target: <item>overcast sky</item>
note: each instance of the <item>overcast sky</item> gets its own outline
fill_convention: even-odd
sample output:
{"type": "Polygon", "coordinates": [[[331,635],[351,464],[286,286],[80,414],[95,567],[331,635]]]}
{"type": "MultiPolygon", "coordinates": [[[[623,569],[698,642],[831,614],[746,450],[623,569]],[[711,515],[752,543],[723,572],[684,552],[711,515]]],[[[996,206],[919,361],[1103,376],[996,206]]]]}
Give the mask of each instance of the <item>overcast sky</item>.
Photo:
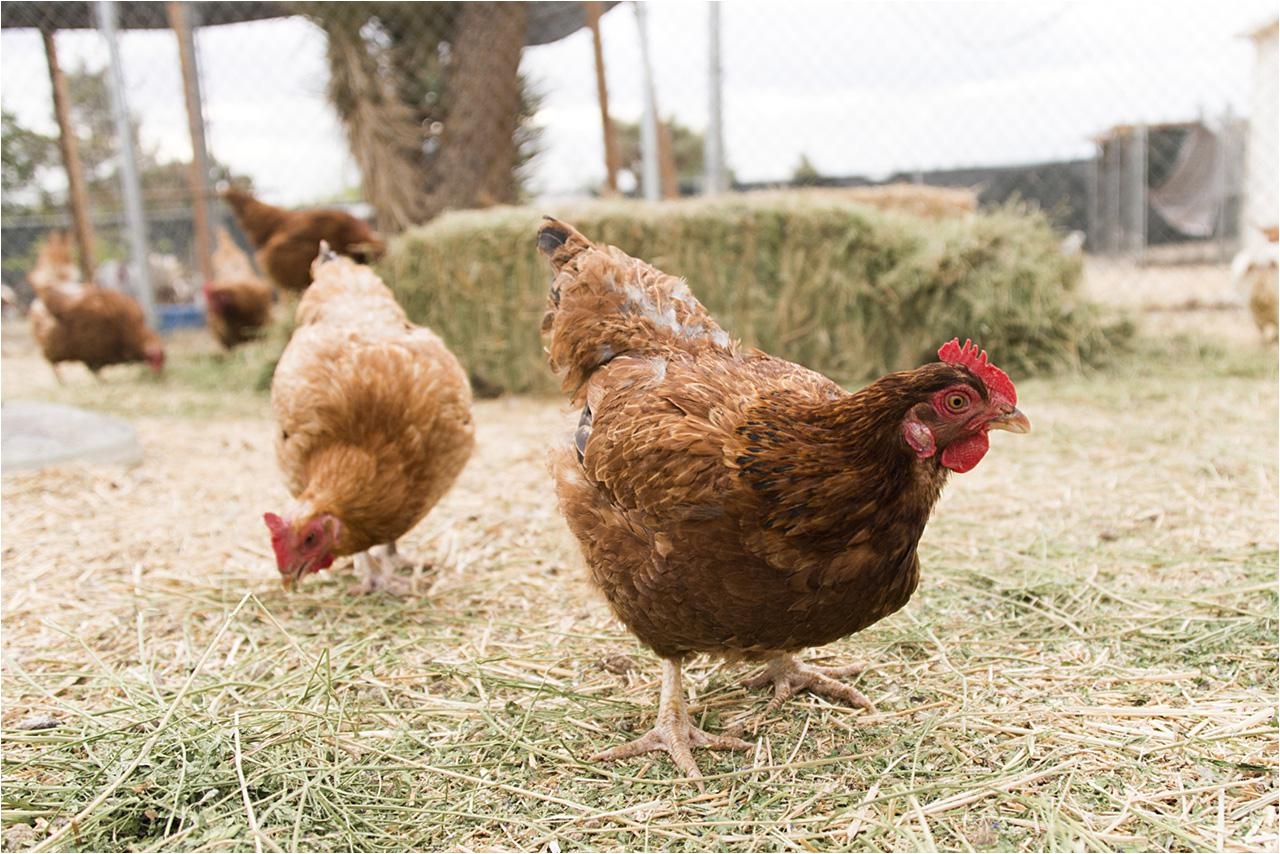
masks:
{"type": "MultiPolygon", "coordinates": [[[[1248,114],[1253,47],[1242,35],[1275,16],[1275,2],[1234,3],[959,3],[726,2],[721,8],[726,148],[729,165],[741,180],[785,180],[803,153],[825,174],[882,175],[892,171],[1089,157],[1092,136],[1117,123],[1152,122],[1248,114]]],[[[210,151],[237,171],[250,174],[272,202],[301,203],[332,195],[360,180],[335,116],[324,99],[327,74],[322,33],[301,18],[201,29],[198,38],[210,151]]],[[[590,38],[585,30],[555,44],[526,49],[521,67],[544,97],[539,117],[545,149],[533,173],[534,189],[545,195],[567,195],[600,183],[604,169],[590,38]]],[[[696,128],[705,128],[708,112],[708,6],[702,2],[650,2],[648,19],[660,111],[696,128]]],[[[128,33],[122,38],[130,107],[141,118],[146,142],[170,158],[190,156],[174,37],[160,31],[128,33]]],[[[35,31],[5,31],[0,38],[0,102],[30,126],[54,128],[43,51],[35,31]]],[[[641,114],[642,81],[636,16],[629,2],[609,11],[602,23],[612,114],[632,121],[641,114]]],[[[96,32],[64,32],[57,39],[64,66],[105,64],[106,50],[96,32]]]]}

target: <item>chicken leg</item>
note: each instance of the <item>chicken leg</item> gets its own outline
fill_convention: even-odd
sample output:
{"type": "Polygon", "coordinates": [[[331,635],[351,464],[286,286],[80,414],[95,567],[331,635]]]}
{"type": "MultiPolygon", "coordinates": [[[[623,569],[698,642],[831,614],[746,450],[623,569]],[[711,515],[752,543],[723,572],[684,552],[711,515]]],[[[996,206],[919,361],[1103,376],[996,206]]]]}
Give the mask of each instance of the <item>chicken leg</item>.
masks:
{"type": "Polygon", "coordinates": [[[780,654],[768,660],[762,672],[744,681],[745,687],[752,689],[759,688],[772,683],[775,693],[763,714],[768,714],[777,709],[782,703],[803,689],[875,713],[875,707],[867,697],[855,688],[836,679],[841,677],[858,675],[865,668],[861,665],[826,668],[801,663],[792,654],[780,654]]]}
{"type": "Polygon", "coordinates": [[[692,747],[704,747],[717,750],[752,750],[752,744],[736,737],[710,734],[695,726],[689,715],[682,685],[681,660],[664,658],[662,662],[662,679],[659,708],[655,727],[638,739],[600,752],[591,757],[592,761],[613,761],[637,756],[650,751],[662,750],[668,752],[677,766],[690,778],[698,779],[702,777],[692,754],[692,747]]]}
{"type": "Polygon", "coordinates": [[[354,563],[361,576],[360,582],[349,591],[356,596],[382,590],[394,596],[403,596],[411,592],[411,584],[406,580],[396,576],[396,570],[412,567],[412,562],[399,555],[395,541],[386,544],[375,546],[355,556],[354,563]]]}

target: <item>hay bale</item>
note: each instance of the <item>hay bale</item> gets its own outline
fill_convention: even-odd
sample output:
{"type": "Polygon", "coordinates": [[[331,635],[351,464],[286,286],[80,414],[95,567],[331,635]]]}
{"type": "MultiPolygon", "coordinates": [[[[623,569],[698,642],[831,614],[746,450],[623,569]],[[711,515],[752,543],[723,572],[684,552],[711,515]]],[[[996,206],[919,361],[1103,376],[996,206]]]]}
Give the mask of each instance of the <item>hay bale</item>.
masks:
{"type": "Polygon", "coordinates": [[[884,185],[853,187],[821,187],[754,191],[752,195],[764,198],[789,196],[852,202],[868,206],[878,210],[899,212],[932,219],[965,216],[976,212],[978,208],[978,194],[972,189],[896,183],[884,185]]]}
{"type": "Polygon", "coordinates": [[[1077,295],[1081,259],[1062,256],[1058,239],[1042,216],[1012,207],[961,218],[932,219],[879,210],[834,194],[778,193],[661,203],[602,202],[545,209],[507,208],[452,213],[396,238],[378,269],[412,317],[438,331],[473,372],[516,392],[551,392],[557,387],[545,364],[538,330],[550,275],[532,240],[542,213],[569,220],[592,239],[614,244],[684,278],[723,325],[744,342],[809,366],[849,385],[934,358],[937,346],[953,336],[973,336],[1017,376],[1098,361],[1130,330],[1103,326],[1093,308],[1077,295]]]}

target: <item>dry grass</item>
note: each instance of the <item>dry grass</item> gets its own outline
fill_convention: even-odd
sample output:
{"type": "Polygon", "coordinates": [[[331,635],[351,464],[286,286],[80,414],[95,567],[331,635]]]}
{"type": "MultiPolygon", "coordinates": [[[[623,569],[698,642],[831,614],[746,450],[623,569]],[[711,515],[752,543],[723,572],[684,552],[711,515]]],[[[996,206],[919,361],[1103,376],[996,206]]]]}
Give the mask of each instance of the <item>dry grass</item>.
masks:
{"type": "Polygon", "coordinates": [[[517,398],[478,405],[479,452],[450,496],[404,543],[442,568],[434,587],[408,602],[346,596],[343,573],[327,574],[289,597],[278,588],[259,514],[285,499],[272,458],[264,398],[204,381],[209,357],[198,342],[173,354],[177,377],[160,388],[126,368],[99,385],[76,373],[62,390],[5,328],[4,398],[42,396],[132,412],[148,457],[135,469],[62,467],[3,480],[3,818],[5,849],[208,850],[1273,850],[1277,847],[1277,390],[1275,356],[1241,335],[1238,349],[1162,344],[1112,375],[1018,383],[1035,434],[1000,438],[982,467],[952,482],[923,541],[924,583],[905,611],[815,656],[873,662],[859,683],[881,709],[871,717],[805,695],[759,721],[767,697],[738,687],[744,669],[699,660],[686,668],[703,724],[713,729],[742,725],[757,747],[752,755],[701,754],[706,792],[679,780],[665,756],[597,766],[584,757],[648,726],[656,701],[658,663],[615,624],[585,583],[553,505],[542,460],[546,443],[563,424],[557,403],[517,398]]]}
{"type": "Polygon", "coordinates": [[[886,185],[853,187],[815,187],[800,189],[776,189],[753,191],[752,196],[770,195],[777,197],[812,197],[852,201],[881,210],[899,211],[926,218],[935,219],[968,215],[978,211],[977,192],[968,188],[955,188],[899,183],[886,185]]]}

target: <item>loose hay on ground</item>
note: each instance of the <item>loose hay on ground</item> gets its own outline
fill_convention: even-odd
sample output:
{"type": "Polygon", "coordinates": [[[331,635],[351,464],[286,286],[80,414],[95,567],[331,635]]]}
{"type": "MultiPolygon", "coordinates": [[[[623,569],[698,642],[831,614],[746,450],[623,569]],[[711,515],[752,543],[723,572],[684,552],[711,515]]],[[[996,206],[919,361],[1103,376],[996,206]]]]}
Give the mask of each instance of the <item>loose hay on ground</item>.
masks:
{"type": "MultiPolygon", "coordinates": [[[[802,696],[760,721],[767,697],[738,687],[744,669],[699,660],[687,669],[700,720],[711,729],[742,727],[756,751],[699,757],[710,778],[706,794],[676,780],[664,756],[597,766],[584,757],[647,726],[657,697],[657,662],[614,623],[586,583],[558,520],[543,463],[545,443],[563,421],[558,403],[513,399],[478,406],[479,452],[458,487],[406,541],[405,551],[436,559],[443,569],[428,595],[405,602],[345,596],[341,574],[312,579],[293,597],[279,591],[259,515],[283,501],[262,397],[246,398],[237,418],[212,418],[197,394],[189,416],[167,411],[135,418],[148,458],[137,469],[64,467],[3,480],[3,818],[6,848],[182,850],[468,850],[1054,849],[1269,850],[1277,845],[1276,594],[1277,393],[1273,355],[1209,358],[1192,348],[1161,351],[1122,376],[1018,383],[1037,432],[997,447],[983,466],[951,484],[923,543],[923,586],[904,612],[816,655],[873,664],[858,684],[881,708],[874,716],[802,696]],[[33,715],[56,718],[54,729],[21,728],[33,715]]],[[[141,395],[144,381],[121,372],[101,386],[77,377],[63,393],[103,405],[141,395]]],[[[45,370],[35,359],[5,353],[5,395],[13,373],[45,370]]]]}

